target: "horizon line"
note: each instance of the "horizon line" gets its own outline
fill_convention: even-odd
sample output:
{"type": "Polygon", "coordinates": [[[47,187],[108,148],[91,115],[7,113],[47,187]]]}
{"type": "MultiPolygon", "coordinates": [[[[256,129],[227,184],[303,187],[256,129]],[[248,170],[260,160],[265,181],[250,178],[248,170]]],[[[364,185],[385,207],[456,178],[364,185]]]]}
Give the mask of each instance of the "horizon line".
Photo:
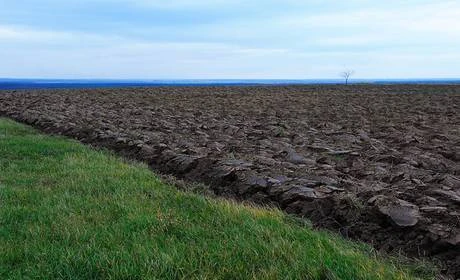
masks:
{"type": "MultiPolygon", "coordinates": [[[[0,81],[75,81],[115,81],[145,82],[168,81],[238,81],[340,81],[344,78],[51,78],[47,77],[45,78],[29,77],[25,78],[21,77],[0,77],[0,81]]],[[[444,81],[448,80],[453,81],[460,81],[460,77],[448,77],[444,78],[434,77],[426,77],[408,78],[350,78],[350,80],[357,81],[432,81],[444,81]]]]}

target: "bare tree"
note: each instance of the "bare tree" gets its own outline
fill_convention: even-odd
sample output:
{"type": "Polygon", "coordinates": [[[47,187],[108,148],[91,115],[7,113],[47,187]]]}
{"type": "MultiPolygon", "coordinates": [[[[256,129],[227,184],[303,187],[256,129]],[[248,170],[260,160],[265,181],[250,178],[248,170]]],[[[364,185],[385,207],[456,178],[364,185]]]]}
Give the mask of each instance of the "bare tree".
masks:
{"type": "Polygon", "coordinates": [[[352,70],[347,70],[340,73],[341,78],[342,76],[345,80],[345,85],[348,85],[349,78],[354,74],[354,71],[352,70]]]}

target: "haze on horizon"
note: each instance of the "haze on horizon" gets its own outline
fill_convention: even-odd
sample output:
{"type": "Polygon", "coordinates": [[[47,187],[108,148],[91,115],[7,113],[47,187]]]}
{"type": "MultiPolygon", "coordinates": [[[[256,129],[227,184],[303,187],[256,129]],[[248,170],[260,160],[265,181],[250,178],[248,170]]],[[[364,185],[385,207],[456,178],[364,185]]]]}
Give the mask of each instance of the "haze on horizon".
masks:
{"type": "Polygon", "coordinates": [[[356,0],[342,1],[297,0],[233,1],[213,0],[66,0],[0,0],[0,77],[11,78],[102,78],[125,79],[293,79],[338,78],[338,73],[346,68],[356,70],[355,78],[460,78],[460,1],[389,0],[384,2],[356,0]]]}

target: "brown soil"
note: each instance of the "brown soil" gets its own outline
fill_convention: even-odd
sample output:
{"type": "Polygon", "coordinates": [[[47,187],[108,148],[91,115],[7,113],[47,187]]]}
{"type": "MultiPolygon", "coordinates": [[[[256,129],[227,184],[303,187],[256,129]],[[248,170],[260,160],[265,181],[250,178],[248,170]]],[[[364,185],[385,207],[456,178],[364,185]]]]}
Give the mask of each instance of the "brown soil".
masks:
{"type": "Polygon", "coordinates": [[[49,132],[67,135],[87,143],[112,149],[124,155],[148,162],[153,169],[188,180],[207,183],[217,195],[276,205],[288,212],[307,217],[316,225],[338,231],[344,236],[365,241],[387,252],[405,252],[408,256],[425,257],[440,261],[446,274],[460,279],[460,86],[429,86],[425,85],[361,86],[222,87],[170,87],[160,88],[17,91],[0,92],[0,114],[35,126],[49,132]]]}

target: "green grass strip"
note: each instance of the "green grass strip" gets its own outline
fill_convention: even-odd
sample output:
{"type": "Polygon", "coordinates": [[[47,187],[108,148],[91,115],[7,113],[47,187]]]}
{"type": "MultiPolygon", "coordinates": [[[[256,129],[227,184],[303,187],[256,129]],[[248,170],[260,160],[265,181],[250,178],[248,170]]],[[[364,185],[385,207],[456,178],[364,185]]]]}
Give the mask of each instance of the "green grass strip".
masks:
{"type": "Polygon", "coordinates": [[[98,151],[72,140],[40,134],[31,128],[5,119],[0,119],[0,279],[413,279],[417,277],[428,279],[431,275],[422,268],[404,265],[397,261],[384,260],[366,246],[346,241],[330,233],[315,231],[280,212],[208,198],[195,194],[181,192],[161,182],[144,164],[127,162],[106,151],[98,151]]]}

